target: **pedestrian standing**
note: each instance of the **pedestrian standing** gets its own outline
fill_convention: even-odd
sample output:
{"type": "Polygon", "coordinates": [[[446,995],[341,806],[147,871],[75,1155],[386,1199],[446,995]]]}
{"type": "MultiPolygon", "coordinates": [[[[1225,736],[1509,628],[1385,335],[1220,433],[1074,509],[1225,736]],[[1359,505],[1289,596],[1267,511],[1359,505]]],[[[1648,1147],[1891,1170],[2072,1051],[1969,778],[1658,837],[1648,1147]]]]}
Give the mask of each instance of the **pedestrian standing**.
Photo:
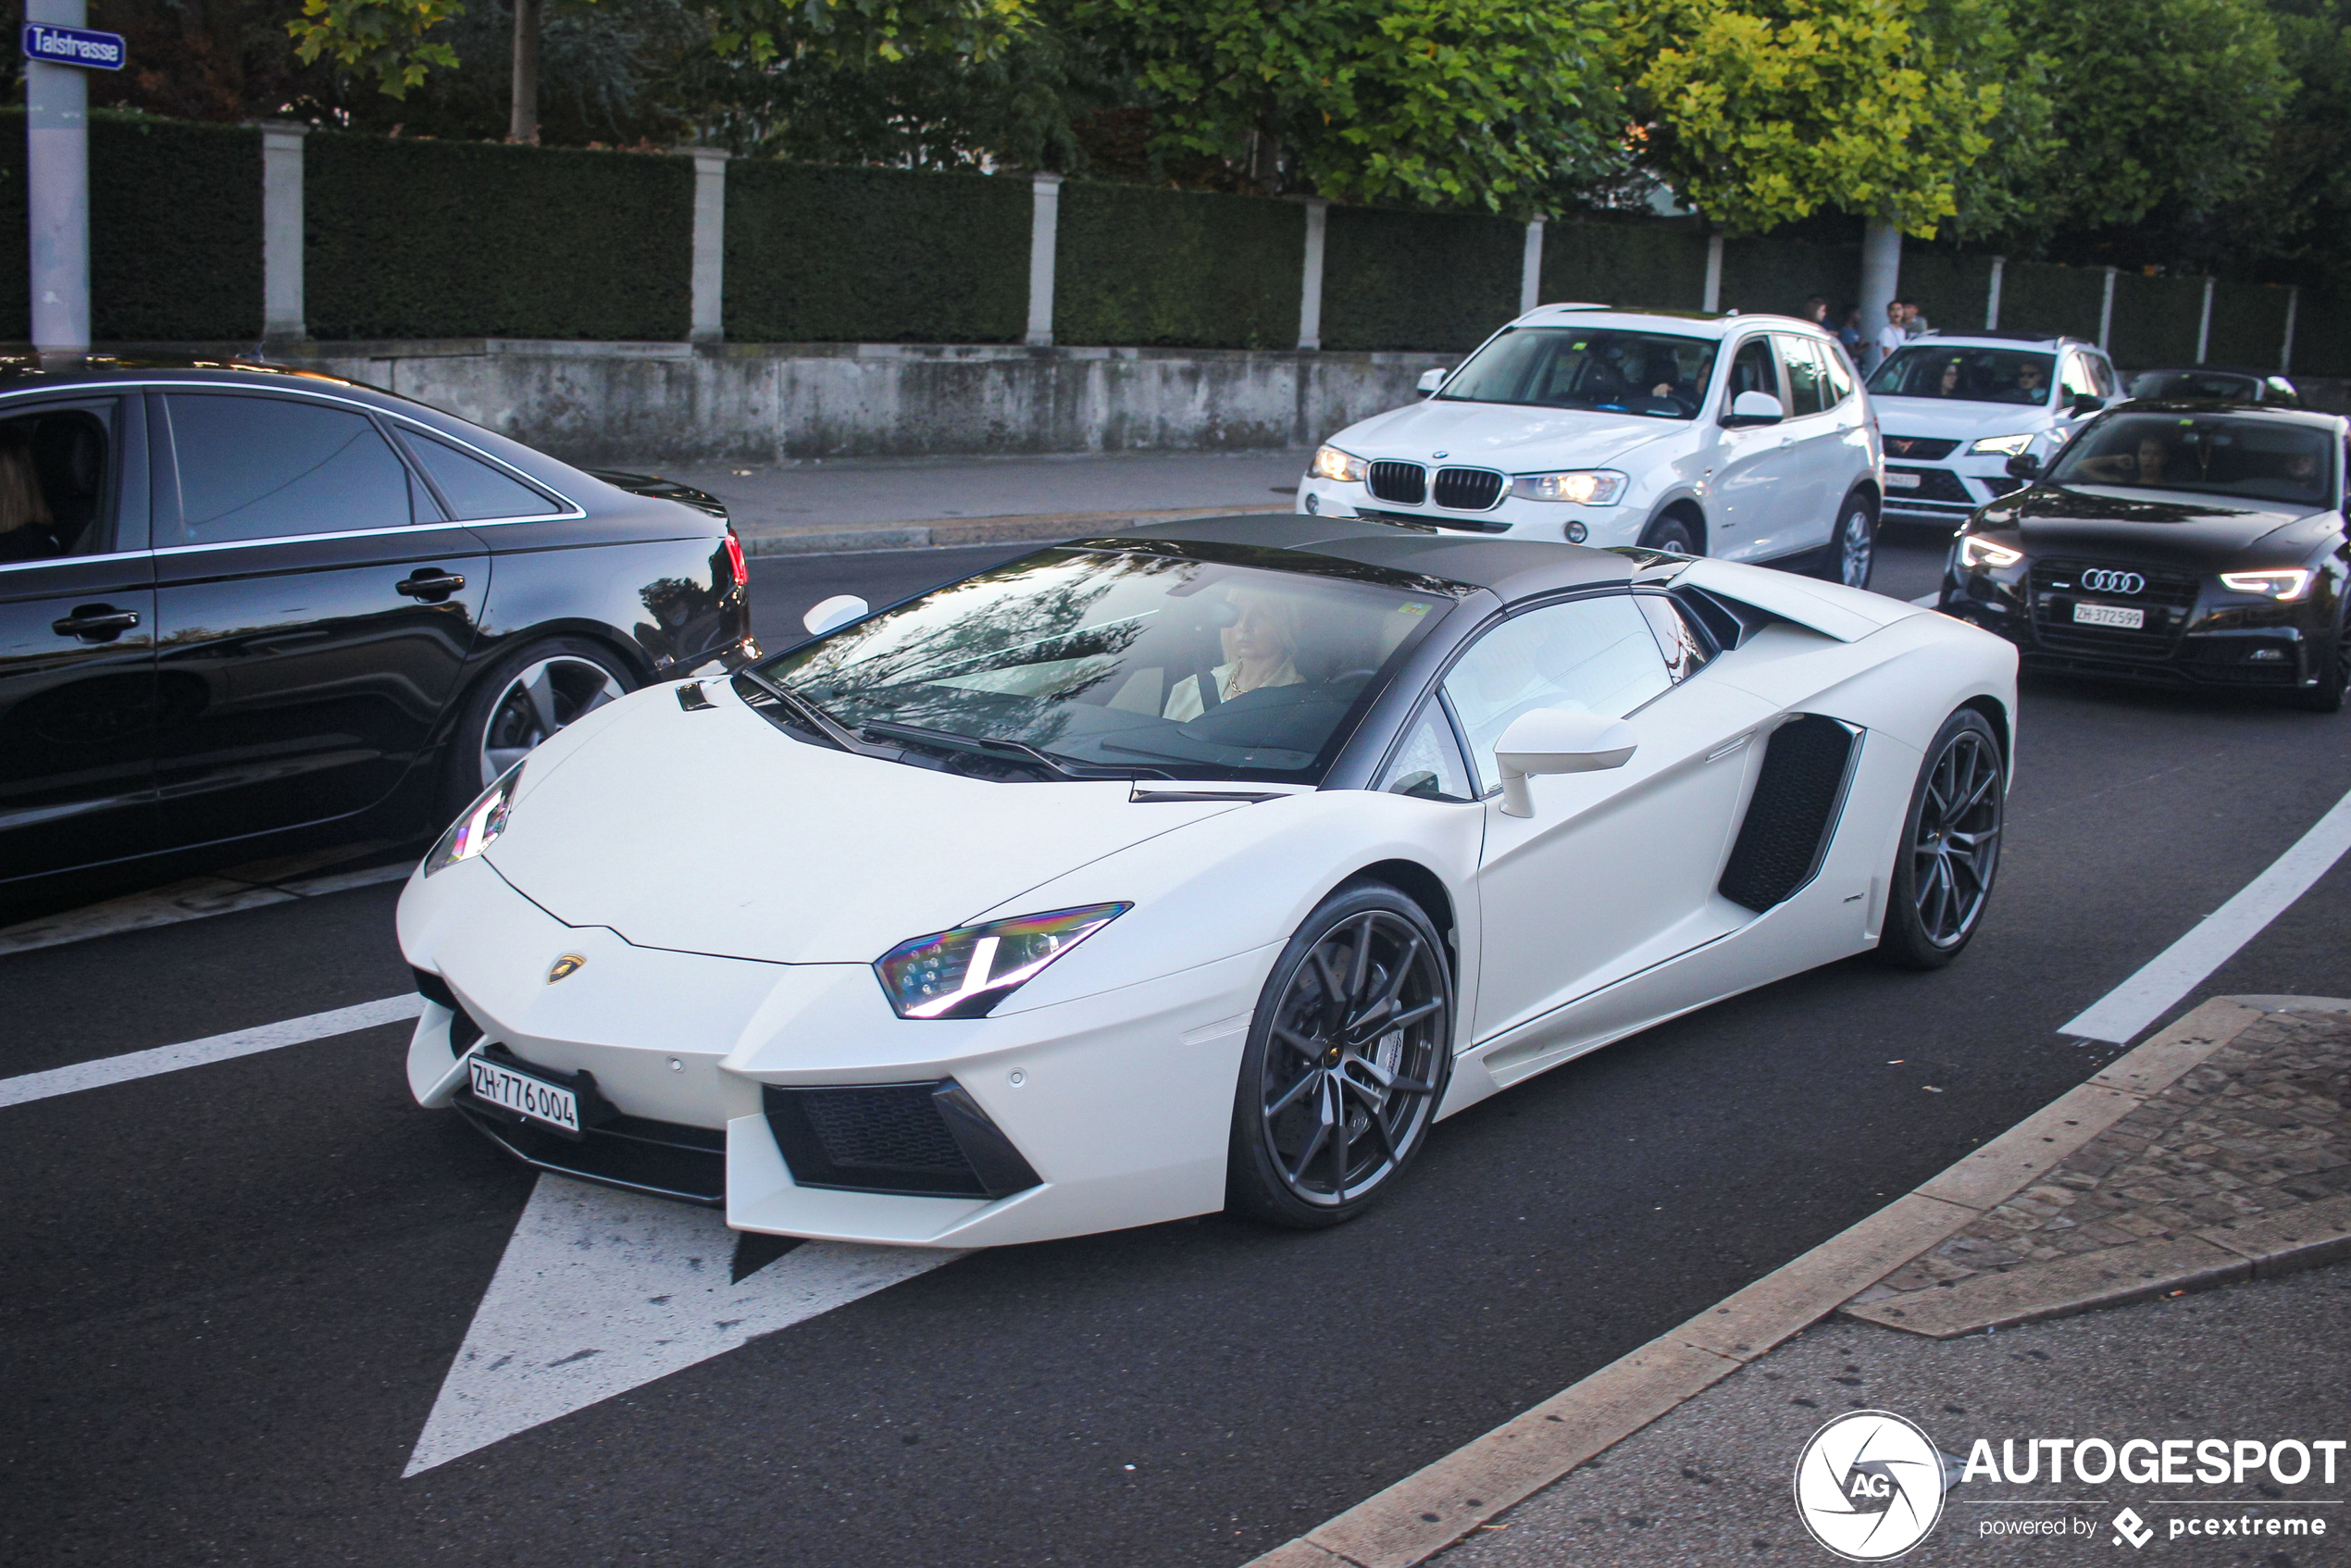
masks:
{"type": "Polygon", "coordinates": [[[1865,334],[1863,330],[1860,306],[1855,305],[1848,306],[1842,318],[1844,324],[1836,331],[1836,335],[1856,367],[1861,363],[1865,355],[1865,334]]]}
{"type": "Polygon", "coordinates": [[[1904,302],[1893,301],[1886,306],[1886,322],[1878,331],[1874,340],[1874,356],[1868,369],[1872,373],[1885,363],[1885,359],[1908,341],[1904,302]]]}
{"type": "Polygon", "coordinates": [[[1832,330],[1829,302],[1822,296],[1815,295],[1807,300],[1803,312],[1802,318],[1827,330],[1832,330]]]}
{"type": "Polygon", "coordinates": [[[1922,310],[1915,301],[1905,301],[1904,305],[1905,310],[1905,330],[1907,336],[1912,338],[1921,337],[1932,330],[1931,324],[1924,316],[1922,310]]]}

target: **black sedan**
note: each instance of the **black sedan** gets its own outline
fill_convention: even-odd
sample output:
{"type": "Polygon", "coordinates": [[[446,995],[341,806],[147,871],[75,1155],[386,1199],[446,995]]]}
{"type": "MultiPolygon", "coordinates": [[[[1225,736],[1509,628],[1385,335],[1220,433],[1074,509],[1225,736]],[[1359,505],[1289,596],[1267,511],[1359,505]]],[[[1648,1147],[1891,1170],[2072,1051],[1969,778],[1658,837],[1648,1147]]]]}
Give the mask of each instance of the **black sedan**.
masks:
{"type": "Polygon", "coordinates": [[[2131,378],[2127,396],[2135,399],[2220,401],[2291,407],[2305,406],[2299,390],[2284,375],[2243,367],[2197,366],[2194,367],[2163,367],[2139,371],[2131,378]]]}
{"type": "Polygon", "coordinates": [[[2041,474],[2029,455],[2011,460],[2010,473],[2035,482],[1981,509],[1954,539],[1939,607],[2016,641],[2027,665],[2095,677],[2270,689],[2323,713],[2340,709],[2351,671],[2344,594],[2351,571],[2344,509],[2346,421],[2336,416],[2224,403],[2138,401],[2120,405],[2084,428],[2041,474]]]}
{"type": "Polygon", "coordinates": [[[716,501],[636,475],[592,475],[429,407],[344,380],[257,365],[97,361],[68,374],[0,361],[0,902],[46,895],[65,875],[132,868],[183,850],[244,855],[321,836],[397,836],[440,825],[547,733],[641,684],[738,661],[751,650],[742,551],[716,501]]]}

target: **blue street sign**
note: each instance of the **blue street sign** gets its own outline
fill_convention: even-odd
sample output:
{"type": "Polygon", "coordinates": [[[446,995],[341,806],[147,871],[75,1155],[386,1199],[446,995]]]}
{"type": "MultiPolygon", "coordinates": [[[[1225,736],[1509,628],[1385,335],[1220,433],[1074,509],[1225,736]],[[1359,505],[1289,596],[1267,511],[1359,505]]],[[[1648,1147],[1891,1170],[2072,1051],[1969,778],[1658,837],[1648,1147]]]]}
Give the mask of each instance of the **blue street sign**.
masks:
{"type": "Polygon", "coordinates": [[[21,49],[25,58],[60,65],[119,71],[126,62],[125,42],[120,34],[28,21],[22,28],[21,49]]]}

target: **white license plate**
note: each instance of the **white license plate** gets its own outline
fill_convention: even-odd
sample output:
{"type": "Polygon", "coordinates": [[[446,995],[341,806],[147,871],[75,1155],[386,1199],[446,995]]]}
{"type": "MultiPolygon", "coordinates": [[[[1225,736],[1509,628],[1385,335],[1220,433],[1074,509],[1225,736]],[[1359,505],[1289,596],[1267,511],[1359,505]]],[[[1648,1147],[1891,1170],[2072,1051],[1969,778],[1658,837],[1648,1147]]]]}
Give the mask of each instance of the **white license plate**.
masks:
{"type": "Polygon", "coordinates": [[[1922,482],[1922,476],[1918,474],[1888,470],[1885,475],[1885,483],[1889,488],[1905,489],[1918,489],[1922,482]]]}
{"type": "Polygon", "coordinates": [[[476,1098],[576,1136],[581,1134],[578,1096],[573,1090],[522,1075],[476,1056],[469,1059],[472,1092],[476,1098]]]}
{"type": "Polygon", "coordinates": [[[2144,628],[2146,612],[2142,608],[2084,603],[2075,603],[2071,617],[2075,623],[2135,630],[2144,628]]]}

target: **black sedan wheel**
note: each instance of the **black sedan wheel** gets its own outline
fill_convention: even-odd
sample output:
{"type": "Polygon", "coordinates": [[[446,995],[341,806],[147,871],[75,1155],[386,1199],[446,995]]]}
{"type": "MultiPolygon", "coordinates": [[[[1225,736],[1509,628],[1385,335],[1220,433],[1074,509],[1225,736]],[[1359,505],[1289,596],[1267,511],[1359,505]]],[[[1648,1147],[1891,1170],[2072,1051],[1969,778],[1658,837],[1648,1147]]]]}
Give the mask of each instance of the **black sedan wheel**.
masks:
{"type": "Polygon", "coordinates": [[[2304,688],[2296,694],[2300,705],[2311,711],[2325,714],[2338,713],[2345,704],[2346,690],[2351,690],[2351,624],[2347,624],[2345,615],[2339,612],[2332,632],[2318,652],[2317,684],[2304,688]]]}
{"type": "Polygon", "coordinates": [[[539,641],[501,662],[476,688],[465,705],[452,742],[444,817],[451,818],[532,749],[578,718],[627,694],[636,683],[614,656],[585,640],[566,638],[539,641]]]}
{"type": "Polygon", "coordinates": [[[1274,967],[1252,1024],[1238,1091],[1228,1176],[1228,1201],[1236,1210],[1303,1229],[1330,1226],[1352,1217],[1389,1188],[1424,1142],[1449,1074],[1454,1002],[1441,940],[1420,906],[1391,886],[1366,883],[1340,890],[1310,915],[1274,967]]]}
{"type": "Polygon", "coordinates": [[[1895,865],[1879,952],[1884,960],[1904,968],[1934,969],[1951,962],[1972,938],[1991,893],[1997,869],[2005,804],[2005,767],[1997,740],[1989,723],[1974,710],[1962,709],[1947,719],[1927,753],[1908,815],[1902,850],[1895,865]]]}

